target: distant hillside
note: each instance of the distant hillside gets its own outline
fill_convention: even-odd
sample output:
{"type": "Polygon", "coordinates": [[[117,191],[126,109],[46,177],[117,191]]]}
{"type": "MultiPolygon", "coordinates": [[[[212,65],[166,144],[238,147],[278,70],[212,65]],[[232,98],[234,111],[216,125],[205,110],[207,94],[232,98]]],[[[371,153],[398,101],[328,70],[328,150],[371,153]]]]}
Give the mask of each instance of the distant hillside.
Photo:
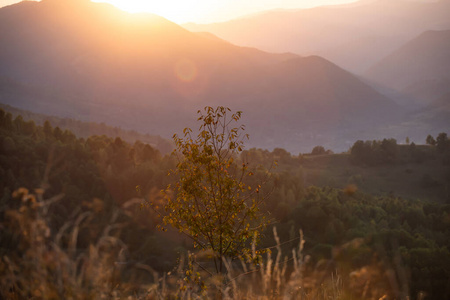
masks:
{"type": "MultiPolygon", "coordinates": [[[[424,158],[424,162],[417,163],[413,162],[403,163],[388,165],[378,165],[373,167],[359,166],[350,163],[350,154],[339,154],[319,156],[306,156],[301,164],[306,186],[328,186],[342,188],[350,184],[357,186],[358,190],[375,195],[394,195],[406,198],[411,200],[418,199],[424,199],[436,201],[443,201],[449,197],[446,190],[448,182],[449,167],[443,165],[441,157],[435,158],[428,147],[424,145],[418,145],[417,148],[424,158]],[[435,186],[426,186],[426,178],[430,178],[437,181],[435,186]]],[[[400,147],[402,156],[406,156],[409,146],[403,145],[400,147]]]]}
{"type": "Polygon", "coordinates": [[[363,0],[355,3],[296,10],[272,11],[220,23],[208,24],[185,24],[184,27],[192,31],[206,31],[214,34],[237,45],[256,47],[265,51],[278,52],[284,52],[288,51],[302,55],[320,55],[344,68],[357,73],[362,72],[409,40],[426,30],[435,30],[450,29],[450,2],[446,0],[436,1],[421,1],[383,0],[367,1],[363,0]]]}
{"type": "Polygon", "coordinates": [[[440,132],[446,132],[450,126],[450,92],[432,102],[424,108],[412,113],[409,119],[409,122],[416,122],[424,124],[429,124],[429,126],[422,129],[428,129],[430,133],[436,134],[440,132]]]}
{"type": "Polygon", "coordinates": [[[319,57],[301,57],[291,54],[271,54],[252,48],[238,47],[214,37],[192,33],[158,16],[147,14],[128,14],[109,5],[75,0],[44,0],[40,2],[24,2],[0,9],[0,74],[3,78],[0,84],[0,99],[2,103],[41,113],[109,124],[169,138],[187,126],[192,126],[196,111],[207,105],[222,105],[244,112],[244,121],[251,136],[250,145],[267,148],[284,147],[294,152],[309,150],[318,143],[333,149],[348,149],[348,140],[354,140],[362,130],[369,130],[396,118],[399,112],[395,104],[346,71],[319,57]]]}
{"type": "Polygon", "coordinates": [[[13,118],[14,118],[20,115],[26,121],[32,120],[38,125],[43,125],[47,119],[53,127],[58,127],[63,130],[68,129],[78,137],[83,138],[87,138],[96,135],[103,135],[114,138],[119,137],[128,143],[133,144],[138,140],[144,143],[148,144],[157,149],[163,154],[169,153],[174,148],[171,140],[164,139],[159,136],[154,136],[147,134],[143,134],[133,130],[126,130],[116,127],[109,126],[103,123],[89,122],[84,122],[69,118],[64,118],[40,114],[15,108],[8,105],[4,105],[0,103],[0,108],[12,114],[13,118]]]}
{"type": "Polygon", "coordinates": [[[420,35],[416,38],[410,41],[383,59],[371,68],[365,74],[366,77],[386,86],[403,92],[422,101],[425,105],[432,102],[450,91],[450,30],[445,31],[428,31],[420,35]]]}

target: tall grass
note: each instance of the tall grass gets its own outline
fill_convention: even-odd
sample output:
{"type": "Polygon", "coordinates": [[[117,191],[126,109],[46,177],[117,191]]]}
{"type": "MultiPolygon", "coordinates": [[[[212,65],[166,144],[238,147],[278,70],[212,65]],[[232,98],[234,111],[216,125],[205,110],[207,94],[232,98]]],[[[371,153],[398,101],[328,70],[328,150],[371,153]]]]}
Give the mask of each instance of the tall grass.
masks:
{"type": "Polygon", "coordinates": [[[348,276],[341,276],[332,268],[324,267],[320,262],[314,266],[304,251],[305,240],[301,230],[295,240],[299,242],[292,250],[285,253],[275,227],[273,229],[275,245],[262,254],[253,243],[253,263],[237,259],[223,259],[227,271],[223,274],[215,274],[208,269],[213,253],[209,252],[189,253],[179,259],[178,266],[169,273],[157,273],[150,266],[135,262],[128,262],[128,248],[119,238],[120,229],[125,225],[120,217],[129,203],[125,203],[122,208],[115,208],[110,215],[109,224],[100,229],[100,234],[90,238],[88,245],[80,247],[80,240],[86,241],[89,231],[85,229],[95,225],[96,210],[75,211],[59,229],[53,231],[50,225],[49,207],[63,198],[62,194],[49,199],[44,199],[42,189],[32,192],[22,188],[13,193],[17,205],[1,209],[2,227],[2,237],[0,265],[0,299],[262,299],[336,300],[341,299],[391,299],[383,288],[373,290],[370,273],[379,272],[369,268],[354,271],[348,276]]]}
{"type": "MultiPolygon", "coordinates": [[[[159,279],[160,283],[149,290],[146,296],[150,299],[249,299],[298,299],[305,300],[314,299],[318,300],[327,299],[351,299],[343,298],[341,277],[333,275],[326,282],[322,282],[320,286],[306,286],[304,277],[305,265],[308,258],[303,255],[304,240],[302,231],[300,231],[299,243],[290,254],[283,257],[280,239],[274,226],[273,232],[276,243],[276,255],[270,251],[266,252],[265,259],[261,259],[258,264],[248,263],[242,260],[234,261],[230,259],[224,259],[227,273],[221,275],[213,274],[206,269],[207,261],[198,262],[198,260],[206,259],[212,253],[205,253],[189,254],[186,260],[181,258],[178,268],[173,272],[168,273],[159,279]]],[[[258,256],[257,252],[253,243],[253,256],[258,256]]]]}
{"type": "MultiPolygon", "coordinates": [[[[111,230],[114,225],[107,226],[99,238],[94,241],[85,249],[77,249],[80,228],[87,225],[93,216],[93,212],[89,211],[76,213],[56,232],[52,232],[49,223],[48,209],[51,204],[61,199],[63,194],[44,201],[42,190],[33,195],[26,189],[22,188],[13,193],[14,200],[22,202],[18,209],[7,209],[3,211],[5,231],[9,238],[8,245],[2,244],[2,256],[0,262],[0,295],[5,299],[90,299],[115,298],[121,296],[121,286],[120,274],[122,270],[122,265],[117,263],[125,260],[126,246],[116,237],[110,235],[111,230]]],[[[111,224],[113,224],[118,214],[113,214],[111,224]]]]}

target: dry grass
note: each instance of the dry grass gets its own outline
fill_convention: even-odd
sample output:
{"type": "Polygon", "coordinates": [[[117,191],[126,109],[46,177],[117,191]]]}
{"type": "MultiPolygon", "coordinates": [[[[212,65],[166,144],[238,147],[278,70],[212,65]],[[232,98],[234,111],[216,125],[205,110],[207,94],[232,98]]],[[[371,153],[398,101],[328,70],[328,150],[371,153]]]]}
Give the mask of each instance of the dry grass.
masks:
{"type": "MultiPolygon", "coordinates": [[[[13,194],[14,198],[21,202],[20,209],[9,209],[4,212],[5,224],[6,228],[17,243],[16,245],[1,245],[9,248],[3,256],[0,261],[1,284],[0,295],[5,299],[90,299],[115,298],[119,296],[121,264],[116,263],[125,260],[126,246],[117,238],[110,234],[113,225],[106,227],[101,236],[86,249],[77,249],[77,240],[79,236],[80,228],[93,219],[93,212],[89,211],[76,213],[58,231],[52,233],[49,224],[48,209],[51,204],[61,199],[62,195],[46,200],[42,198],[43,191],[33,195],[26,189],[21,188],[13,194]]],[[[118,214],[114,214],[111,222],[113,224],[118,214]]]]}
{"type": "Polygon", "coordinates": [[[236,260],[224,260],[227,272],[222,275],[213,274],[209,269],[212,253],[202,252],[190,253],[179,261],[178,267],[171,272],[159,274],[149,266],[138,263],[128,263],[127,258],[127,246],[119,239],[117,233],[124,224],[117,223],[118,217],[123,211],[118,208],[111,215],[109,225],[105,226],[97,237],[92,239],[90,245],[82,249],[78,248],[83,229],[95,222],[95,210],[74,212],[64,225],[55,232],[51,232],[48,213],[50,206],[62,198],[62,195],[49,199],[43,199],[43,190],[32,193],[25,189],[19,189],[13,196],[21,203],[17,208],[3,209],[3,229],[13,237],[14,245],[1,245],[3,255],[0,261],[0,298],[5,299],[262,299],[299,299],[303,300],[362,299],[389,299],[382,287],[374,291],[371,280],[382,273],[373,268],[369,268],[354,271],[351,276],[343,277],[335,274],[336,269],[324,268],[322,262],[311,268],[308,257],[303,254],[305,241],[301,230],[297,238],[298,244],[290,253],[282,254],[282,246],[275,227],[273,232],[276,245],[263,254],[253,246],[253,259],[257,264],[236,260]]]}
{"type": "MultiPolygon", "coordinates": [[[[302,254],[304,243],[303,234],[300,230],[299,244],[290,254],[283,257],[281,249],[281,245],[275,226],[273,230],[276,246],[276,252],[275,259],[270,251],[266,253],[266,259],[260,259],[258,264],[248,263],[242,261],[233,261],[229,259],[223,259],[227,270],[226,274],[222,275],[213,274],[205,267],[208,263],[207,258],[210,253],[189,254],[186,262],[182,259],[177,270],[173,273],[166,274],[159,280],[159,284],[152,287],[143,298],[148,299],[249,299],[299,299],[303,300],[340,299],[350,299],[342,296],[342,282],[339,276],[330,275],[329,280],[323,282],[317,287],[311,285],[311,280],[304,278],[305,262],[309,259],[302,254]]],[[[254,246],[253,255],[258,255],[254,246]]]]}

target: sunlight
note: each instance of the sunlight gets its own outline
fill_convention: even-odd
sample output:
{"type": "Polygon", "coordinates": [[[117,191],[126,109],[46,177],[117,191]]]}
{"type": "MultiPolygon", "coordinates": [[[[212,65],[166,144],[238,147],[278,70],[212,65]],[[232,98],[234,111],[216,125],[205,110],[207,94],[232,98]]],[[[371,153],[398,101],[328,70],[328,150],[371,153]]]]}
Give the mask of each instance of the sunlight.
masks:
{"type": "MultiPolygon", "coordinates": [[[[210,23],[221,22],[264,11],[275,9],[290,9],[307,8],[324,5],[333,5],[358,1],[359,0],[229,0],[225,1],[221,0],[168,0],[162,1],[140,0],[89,0],[95,2],[103,2],[111,4],[122,10],[132,13],[143,13],[141,12],[152,13],[161,16],[171,21],[179,24],[191,22],[200,23],[210,23]]],[[[22,0],[0,0],[0,7],[13,4],[22,0]]],[[[41,1],[39,0],[27,0],[30,1],[41,1]]]]}
{"type": "Polygon", "coordinates": [[[140,1],[136,0],[132,1],[133,0],[124,1],[112,0],[108,2],[124,10],[132,13],[145,12],[151,12],[157,14],[167,13],[170,8],[170,2],[165,1],[163,2],[157,1],[159,2],[153,1],[140,1]]]}
{"type": "Polygon", "coordinates": [[[96,2],[107,2],[125,11],[132,13],[140,13],[144,12],[156,14],[177,23],[181,23],[196,20],[201,20],[204,16],[212,14],[224,5],[217,1],[185,1],[179,0],[157,1],[127,0],[128,1],[118,0],[93,0],[96,2]]]}
{"type": "Polygon", "coordinates": [[[358,0],[261,0],[248,0],[244,1],[240,0],[229,0],[225,1],[221,0],[171,0],[159,1],[137,0],[91,0],[95,2],[107,2],[123,10],[133,13],[146,12],[156,14],[179,24],[190,22],[201,23],[212,23],[225,21],[251,14],[273,9],[283,9],[304,8],[325,5],[353,2],[358,0]]]}

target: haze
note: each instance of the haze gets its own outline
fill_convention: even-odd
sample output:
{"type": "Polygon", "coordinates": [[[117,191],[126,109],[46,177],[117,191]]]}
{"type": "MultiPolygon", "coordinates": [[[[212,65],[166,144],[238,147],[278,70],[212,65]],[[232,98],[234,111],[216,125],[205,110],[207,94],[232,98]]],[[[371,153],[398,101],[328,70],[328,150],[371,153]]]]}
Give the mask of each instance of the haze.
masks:
{"type": "Polygon", "coordinates": [[[0,299],[261,299],[418,299],[435,300],[450,299],[450,79],[450,0],[430,1],[387,0],[251,1],[188,1],[50,0],[18,2],[0,0],[0,107],[0,295],[0,299]],[[250,228],[259,229],[257,210],[267,212],[268,230],[252,235],[250,228]],[[211,233],[200,241],[186,225],[211,233]],[[253,246],[240,254],[234,245],[253,246]]]}
{"type": "MultiPolygon", "coordinates": [[[[331,5],[354,2],[357,0],[230,0],[226,1],[220,0],[174,0],[160,1],[126,0],[97,0],[93,2],[104,2],[112,4],[119,8],[129,12],[150,12],[164,17],[178,24],[189,22],[200,23],[205,23],[220,22],[263,11],[275,9],[285,9],[306,8],[324,5],[331,5]]],[[[16,0],[0,0],[0,7],[20,2],[16,0]]]]}

